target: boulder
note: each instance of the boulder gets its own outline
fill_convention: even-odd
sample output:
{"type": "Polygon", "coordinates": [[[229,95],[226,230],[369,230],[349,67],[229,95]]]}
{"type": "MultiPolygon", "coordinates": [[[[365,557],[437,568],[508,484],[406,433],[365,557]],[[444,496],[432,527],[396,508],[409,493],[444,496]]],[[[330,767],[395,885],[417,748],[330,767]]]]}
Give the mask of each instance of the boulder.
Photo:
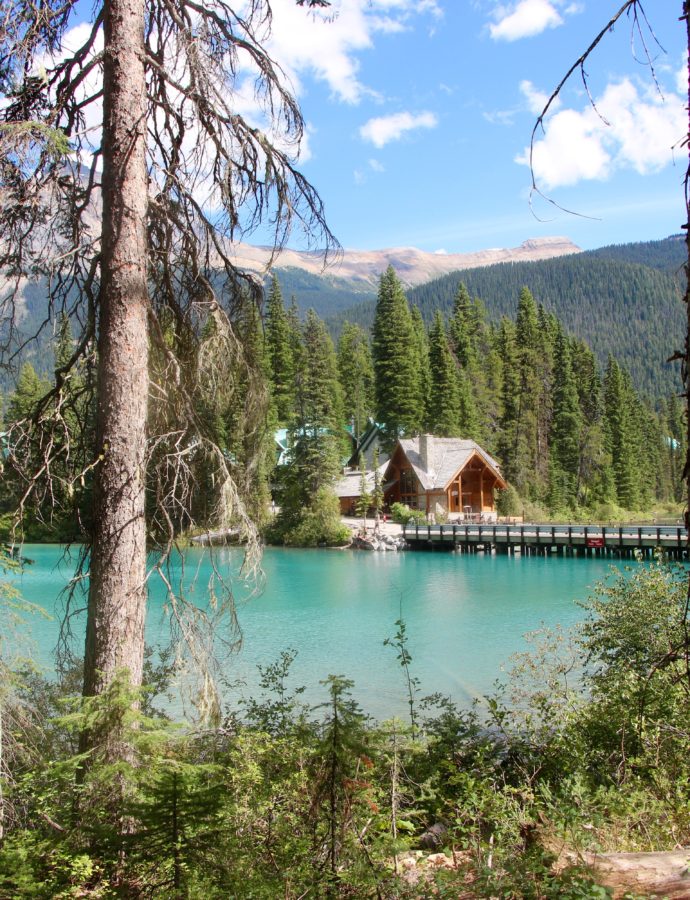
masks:
{"type": "Polygon", "coordinates": [[[437,822],[430,826],[420,837],[418,842],[420,846],[425,849],[436,850],[443,845],[447,831],[446,827],[443,823],[437,822]]]}

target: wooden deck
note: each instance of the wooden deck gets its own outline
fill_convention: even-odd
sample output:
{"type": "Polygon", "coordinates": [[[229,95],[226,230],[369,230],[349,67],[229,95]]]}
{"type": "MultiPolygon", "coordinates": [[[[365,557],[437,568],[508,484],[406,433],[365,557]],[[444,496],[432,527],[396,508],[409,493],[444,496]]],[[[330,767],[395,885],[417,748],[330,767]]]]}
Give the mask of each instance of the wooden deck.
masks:
{"type": "Polygon", "coordinates": [[[445,525],[406,525],[403,529],[403,536],[412,549],[534,554],[560,553],[631,556],[638,552],[651,556],[659,547],[671,558],[683,558],[688,556],[687,529],[681,526],[620,526],[549,524],[526,524],[516,525],[494,524],[449,524],[445,525]]]}

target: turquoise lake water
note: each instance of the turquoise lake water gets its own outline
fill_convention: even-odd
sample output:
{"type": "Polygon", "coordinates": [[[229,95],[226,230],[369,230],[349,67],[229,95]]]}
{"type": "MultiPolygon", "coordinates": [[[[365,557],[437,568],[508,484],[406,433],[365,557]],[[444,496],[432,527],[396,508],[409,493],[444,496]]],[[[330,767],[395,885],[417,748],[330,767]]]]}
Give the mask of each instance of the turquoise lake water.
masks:
{"type": "MultiPolygon", "coordinates": [[[[407,627],[413,674],[420,679],[422,694],[441,691],[465,705],[490,691],[512,654],[527,647],[523,635],[544,625],[570,626],[585,615],[577,602],[587,600],[597,583],[611,576],[611,560],[427,553],[371,553],[347,551],[267,549],[262,559],[267,584],[260,596],[244,599],[238,585],[238,615],[243,635],[242,649],[225,660],[225,673],[230,682],[246,682],[230,689],[234,701],[242,692],[251,693],[256,682],[256,665],[275,661],[283,649],[294,648],[298,654],[291,673],[291,684],[306,686],[306,701],[317,704],[325,695],[318,682],[330,674],[344,675],[355,682],[354,694],[362,707],[378,718],[405,713],[405,687],[394,649],[382,646],[385,639],[394,635],[401,608],[407,627]]],[[[51,614],[50,621],[34,615],[27,623],[36,660],[49,667],[62,613],[61,591],[71,575],[72,566],[58,547],[29,545],[23,552],[33,562],[17,582],[23,596],[51,614]]],[[[151,582],[147,641],[155,645],[168,630],[163,611],[163,592],[155,580],[151,582]]],[[[209,552],[196,548],[186,553],[186,572],[195,574],[195,595],[206,603],[205,590],[211,571],[209,552]]],[[[238,550],[216,550],[216,563],[224,572],[233,572],[242,557],[238,550]]],[[[80,653],[84,618],[75,619],[76,649],[80,653]]]]}

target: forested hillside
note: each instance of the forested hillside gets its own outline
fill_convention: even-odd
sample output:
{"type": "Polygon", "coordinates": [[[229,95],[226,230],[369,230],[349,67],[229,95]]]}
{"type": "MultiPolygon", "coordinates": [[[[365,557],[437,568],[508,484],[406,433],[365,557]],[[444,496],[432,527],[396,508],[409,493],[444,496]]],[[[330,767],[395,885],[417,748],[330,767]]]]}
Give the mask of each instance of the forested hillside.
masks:
{"type": "Polygon", "coordinates": [[[586,255],[639,264],[662,270],[675,275],[681,275],[683,266],[687,259],[687,251],[684,235],[674,235],[662,240],[603,246],[595,250],[587,251],[586,255]]]}
{"type": "MultiPolygon", "coordinates": [[[[312,308],[319,316],[324,317],[340,313],[356,304],[368,301],[375,302],[376,292],[364,282],[355,282],[325,274],[318,276],[294,267],[280,269],[276,273],[279,278],[284,296],[288,298],[295,297],[298,307],[303,313],[312,308]]],[[[271,279],[267,276],[265,282],[267,289],[271,279]]]]}
{"type": "MultiPolygon", "coordinates": [[[[675,272],[684,247],[674,238],[661,241],[623,245],[551,260],[529,263],[504,264],[455,273],[408,291],[409,304],[418,307],[426,323],[430,324],[437,309],[446,314],[450,311],[460,281],[466,285],[470,294],[484,301],[490,321],[497,322],[503,316],[515,316],[521,288],[526,286],[547,311],[555,314],[568,334],[583,340],[591,347],[603,367],[611,353],[629,373],[637,390],[655,399],[679,388],[678,369],[666,360],[683,344],[683,311],[675,272]],[[645,260],[645,264],[631,260],[645,260]]],[[[368,328],[373,322],[374,306],[373,302],[359,305],[329,321],[333,333],[338,333],[345,319],[368,328]]]]}
{"type": "MultiPolygon", "coordinates": [[[[662,240],[610,246],[544,261],[504,264],[462,270],[408,290],[410,304],[418,307],[427,326],[431,325],[436,310],[449,313],[459,282],[465,283],[471,295],[483,300],[489,320],[497,323],[503,315],[515,316],[520,289],[526,285],[537,301],[557,316],[568,334],[586,341],[603,367],[610,352],[630,374],[636,389],[655,400],[679,388],[678,368],[666,361],[683,341],[683,315],[678,278],[684,259],[684,244],[677,236],[662,240]]],[[[374,322],[375,294],[366,290],[366,284],[329,275],[317,276],[293,267],[278,271],[282,292],[287,301],[293,297],[302,316],[311,308],[326,321],[332,336],[337,339],[346,320],[369,330],[374,322]]],[[[31,335],[43,319],[46,294],[39,282],[24,289],[20,329],[31,335]]],[[[21,357],[30,360],[41,374],[48,374],[50,362],[43,340],[21,357]]],[[[46,340],[53,334],[50,326],[42,334],[46,340]]]]}

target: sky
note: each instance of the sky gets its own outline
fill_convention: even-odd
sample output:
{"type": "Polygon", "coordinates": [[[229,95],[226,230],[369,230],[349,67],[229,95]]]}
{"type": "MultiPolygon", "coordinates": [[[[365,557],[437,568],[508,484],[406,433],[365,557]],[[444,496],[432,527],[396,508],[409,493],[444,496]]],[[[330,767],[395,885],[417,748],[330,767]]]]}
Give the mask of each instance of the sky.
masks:
{"type": "MultiPolygon", "coordinates": [[[[683,182],[688,151],[681,145],[687,130],[687,79],[679,1],[645,0],[648,23],[639,35],[625,16],[603,39],[586,63],[587,90],[577,72],[562,92],[535,146],[535,174],[539,188],[551,201],[579,215],[569,214],[536,196],[530,206],[529,142],[533,125],[551,91],[622,4],[616,0],[335,0],[327,18],[297,7],[293,0],[273,0],[274,17],[269,49],[286,72],[307,123],[299,168],[321,194],[330,228],[345,249],[412,247],[434,252],[467,252],[494,247],[512,247],[529,238],[564,235],[584,249],[615,243],[656,239],[680,232],[684,217],[683,182]]],[[[295,234],[290,245],[298,249],[304,245],[295,234]]]]}
{"type": "MultiPolygon", "coordinates": [[[[534,145],[534,173],[541,195],[531,195],[529,148],[532,129],[552,91],[622,4],[622,0],[334,0],[326,12],[312,12],[292,0],[272,0],[272,31],[264,43],[300,104],[306,125],[298,167],[323,198],[328,225],[344,249],[411,247],[438,253],[461,253],[499,247],[513,247],[532,237],[566,236],[584,249],[618,243],[659,239],[679,232],[684,219],[683,186],[688,151],[682,144],[687,131],[687,68],[680,0],[643,0],[646,17],[638,29],[626,15],[606,34],[586,62],[587,84],[576,71],[554,102],[534,145]]],[[[247,72],[240,70],[232,105],[254,124],[263,125],[247,72]]],[[[64,52],[81,44],[90,28],[83,20],[65,35],[64,52]]],[[[309,243],[295,230],[288,246],[307,250],[309,243]]],[[[259,231],[246,240],[265,244],[268,233],[259,231]]],[[[85,0],[78,5],[87,20],[94,7],[85,0]]],[[[236,0],[232,5],[239,10],[250,0],[236,0]]],[[[89,115],[98,120],[98,103],[89,115]]]]}

